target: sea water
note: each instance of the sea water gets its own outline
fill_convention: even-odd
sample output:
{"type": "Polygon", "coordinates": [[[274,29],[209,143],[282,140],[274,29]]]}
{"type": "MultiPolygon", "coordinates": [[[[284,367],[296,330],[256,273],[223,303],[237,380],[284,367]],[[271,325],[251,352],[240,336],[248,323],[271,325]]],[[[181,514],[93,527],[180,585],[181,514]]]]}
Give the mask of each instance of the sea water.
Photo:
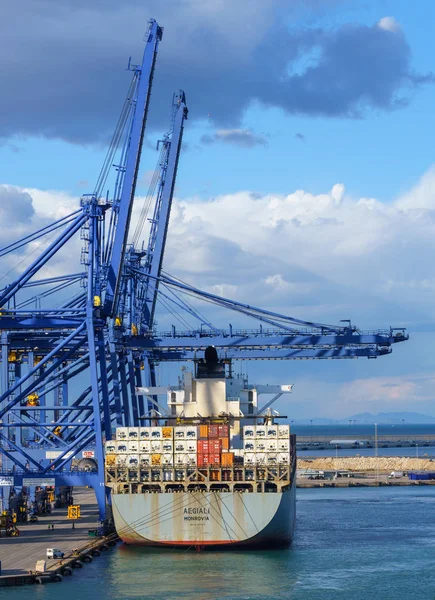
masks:
{"type": "Polygon", "coordinates": [[[40,600],[154,599],[159,600],[185,599],[204,600],[224,599],[361,600],[429,600],[435,599],[435,487],[410,487],[321,489],[297,489],[297,523],[293,545],[289,549],[264,551],[196,552],[189,550],[151,549],[119,545],[57,584],[17,588],[0,588],[0,599],[21,600],[31,597],[40,600]]]}

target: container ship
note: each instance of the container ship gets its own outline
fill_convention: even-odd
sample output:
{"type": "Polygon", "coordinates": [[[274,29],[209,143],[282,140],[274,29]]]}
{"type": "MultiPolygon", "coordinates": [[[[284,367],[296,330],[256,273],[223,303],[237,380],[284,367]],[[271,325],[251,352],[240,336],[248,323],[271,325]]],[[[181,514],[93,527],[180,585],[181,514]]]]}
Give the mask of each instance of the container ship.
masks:
{"type": "Polygon", "coordinates": [[[195,362],[195,373],[185,369],[178,385],[168,388],[138,388],[136,392],[156,396],[165,392],[167,396],[167,408],[157,404],[149,417],[150,427],[117,427],[116,439],[105,443],[105,468],[106,484],[111,490],[111,501],[115,527],[120,538],[127,544],[191,548],[274,547],[289,545],[292,539],[295,517],[296,440],[288,424],[279,423],[269,405],[282,394],[290,392],[292,386],[248,385],[246,378],[226,374],[224,362],[218,360],[215,348],[207,348],[204,359],[195,362]],[[258,397],[262,394],[273,394],[273,399],[258,409],[258,397]]]}

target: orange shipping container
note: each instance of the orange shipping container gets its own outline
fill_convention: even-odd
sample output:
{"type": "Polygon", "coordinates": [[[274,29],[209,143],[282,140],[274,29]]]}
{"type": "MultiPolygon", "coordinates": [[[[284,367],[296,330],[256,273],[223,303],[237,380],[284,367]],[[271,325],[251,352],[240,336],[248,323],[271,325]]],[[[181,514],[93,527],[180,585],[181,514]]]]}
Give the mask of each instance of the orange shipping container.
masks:
{"type": "Polygon", "coordinates": [[[151,457],[151,464],[154,465],[160,465],[161,463],[161,454],[152,454],[151,457]]]}
{"type": "Polygon", "coordinates": [[[221,458],[222,466],[232,466],[234,462],[234,454],[231,452],[225,452],[224,454],[223,452],[221,458]]]}
{"type": "Polygon", "coordinates": [[[208,439],[208,425],[200,425],[199,428],[199,437],[202,439],[208,439]]]}
{"type": "Polygon", "coordinates": [[[173,428],[171,427],[162,427],[162,437],[166,439],[172,439],[173,437],[173,428]]]}
{"type": "Polygon", "coordinates": [[[107,454],[106,457],[106,465],[109,466],[114,466],[116,461],[116,455],[114,454],[107,454]]]}
{"type": "Polygon", "coordinates": [[[223,451],[225,450],[229,450],[229,438],[226,437],[221,439],[221,447],[223,451]]]}

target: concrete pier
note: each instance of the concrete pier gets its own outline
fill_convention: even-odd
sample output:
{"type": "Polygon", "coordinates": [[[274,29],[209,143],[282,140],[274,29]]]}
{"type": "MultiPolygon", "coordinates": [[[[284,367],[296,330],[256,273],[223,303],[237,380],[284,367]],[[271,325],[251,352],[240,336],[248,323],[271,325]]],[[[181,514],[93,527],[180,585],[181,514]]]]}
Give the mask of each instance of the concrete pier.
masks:
{"type": "MultiPolygon", "coordinates": [[[[38,516],[38,523],[17,524],[21,534],[17,537],[0,537],[0,558],[2,569],[0,580],[12,576],[26,575],[30,571],[34,571],[37,560],[46,560],[46,550],[53,547],[61,550],[66,556],[72,553],[73,549],[80,547],[93,540],[88,537],[88,530],[99,527],[98,516],[98,508],[96,503],[94,490],[85,488],[74,488],[74,504],[81,505],[81,518],[75,521],[75,528],[72,530],[72,521],[67,518],[67,507],[54,509],[50,515],[38,516]],[[54,530],[48,528],[50,524],[54,524],[54,530]]],[[[58,560],[47,560],[47,569],[58,562],[58,560]]]]}

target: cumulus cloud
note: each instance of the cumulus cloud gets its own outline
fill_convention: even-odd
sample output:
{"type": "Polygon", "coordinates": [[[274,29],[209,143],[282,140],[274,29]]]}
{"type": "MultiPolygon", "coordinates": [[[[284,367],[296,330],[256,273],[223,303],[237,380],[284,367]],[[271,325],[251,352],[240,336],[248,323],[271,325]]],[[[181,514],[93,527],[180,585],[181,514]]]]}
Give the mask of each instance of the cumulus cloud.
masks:
{"type": "MultiPolygon", "coordinates": [[[[393,110],[407,102],[409,89],[432,80],[432,76],[415,73],[411,65],[411,52],[404,34],[393,17],[385,17],[373,25],[343,24],[334,29],[318,27],[304,28],[298,24],[298,9],[308,7],[305,0],[239,0],[204,1],[190,0],[147,1],[146,6],[139,0],[92,2],[59,0],[55,3],[43,0],[3,0],[0,29],[4,49],[0,57],[3,87],[0,103],[0,136],[33,135],[64,139],[74,143],[106,142],[113,129],[129,82],[125,69],[129,55],[136,62],[140,60],[147,17],[154,15],[165,28],[157,63],[150,116],[151,126],[166,130],[173,91],[181,87],[186,90],[191,119],[207,118],[221,129],[238,129],[244,112],[253,102],[282,109],[287,112],[338,117],[362,116],[369,109],[393,110]]],[[[319,0],[308,5],[314,23],[318,6],[332,10],[330,0],[319,0]]]]}

